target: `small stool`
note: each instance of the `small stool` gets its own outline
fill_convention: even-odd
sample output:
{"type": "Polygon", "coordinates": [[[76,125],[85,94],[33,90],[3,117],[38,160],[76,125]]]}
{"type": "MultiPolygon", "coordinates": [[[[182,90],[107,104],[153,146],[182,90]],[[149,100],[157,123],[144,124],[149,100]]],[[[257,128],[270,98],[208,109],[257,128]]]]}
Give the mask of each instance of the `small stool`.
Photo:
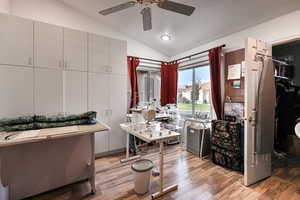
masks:
{"type": "Polygon", "coordinates": [[[134,183],[135,187],[134,189],[137,194],[144,194],[148,192],[149,191],[150,181],[151,171],[154,165],[152,161],[150,160],[145,159],[141,159],[134,162],[131,167],[134,172],[134,183]]]}

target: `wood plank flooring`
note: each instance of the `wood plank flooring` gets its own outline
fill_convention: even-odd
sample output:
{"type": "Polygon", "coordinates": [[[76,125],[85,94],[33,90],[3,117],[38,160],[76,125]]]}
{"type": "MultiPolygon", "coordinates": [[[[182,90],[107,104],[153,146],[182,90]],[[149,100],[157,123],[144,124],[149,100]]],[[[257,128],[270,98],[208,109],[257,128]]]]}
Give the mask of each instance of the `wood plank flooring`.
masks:
{"type": "MultiPolygon", "coordinates": [[[[160,199],[167,200],[235,200],[271,200],[275,199],[288,200],[300,200],[300,168],[284,168],[274,170],[273,176],[257,184],[250,187],[243,186],[241,182],[243,177],[240,173],[234,172],[215,165],[208,159],[201,160],[197,157],[183,150],[178,146],[170,146],[166,147],[165,166],[165,184],[170,185],[176,183],[180,186],[177,191],[168,194],[160,199]]],[[[71,185],[34,197],[28,199],[33,200],[142,200],[151,199],[150,194],[159,190],[159,177],[152,178],[150,193],[140,196],[135,194],[133,188],[133,176],[129,163],[122,165],[119,161],[124,155],[113,156],[102,158],[96,160],[96,179],[97,193],[94,195],[89,195],[90,187],[88,183],[84,182],[71,185]]],[[[158,148],[153,148],[148,154],[142,157],[150,159],[158,166],[159,159],[158,148]]]]}

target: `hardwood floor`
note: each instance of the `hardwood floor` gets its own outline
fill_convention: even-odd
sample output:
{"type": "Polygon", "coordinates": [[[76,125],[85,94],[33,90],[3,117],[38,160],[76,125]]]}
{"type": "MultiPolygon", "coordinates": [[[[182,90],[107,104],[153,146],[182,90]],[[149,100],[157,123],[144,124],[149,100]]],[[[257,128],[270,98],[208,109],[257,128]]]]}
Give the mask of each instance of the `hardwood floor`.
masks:
{"type": "MultiPolygon", "coordinates": [[[[180,186],[177,191],[172,192],[161,198],[165,200],[210,200],[214,199],[223,200],[257,200],[271,200],[275,199],[290,200],[300,200],[300,168],[288,168],[276,169],[273,176],[257,184],[250,187],[246,187],[241,184],[243,176],[236,172],[231,171],[215,165],[208,159],[201,160],[197,157],[187,152],[181,150],[180,146],[171,146],[166,148],[165,165],[165,184],[170,185],[176,183],[180,186]]],[[[124,200],[137,200],[152,199],[149,194],[158,191],[159,177],[152,178],[150,193],[140,196],[135,194],[133,188],[133,176],[129,163],[123,165],[118,161],[125,155],[118,155],[97,159],[96,162],[96,179],[97,193],[94,195],[89,195],[90,188],[89,184],[85,182],[71,185],[54,191],[30,198],[30,200],[124,200]]],[[[143,157],[150,159],[158,166],[158,150],[156,147],[143,157]]]]}

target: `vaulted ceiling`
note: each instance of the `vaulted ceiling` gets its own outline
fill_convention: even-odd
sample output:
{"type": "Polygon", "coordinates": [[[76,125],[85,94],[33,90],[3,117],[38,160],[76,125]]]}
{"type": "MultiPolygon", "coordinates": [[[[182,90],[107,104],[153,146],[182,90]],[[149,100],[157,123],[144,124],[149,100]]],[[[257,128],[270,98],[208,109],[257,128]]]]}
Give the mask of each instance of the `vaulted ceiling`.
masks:
{"type": "Polygon", "coordinates": [[[99,11],[121,3],[127,2],[129,0],[61,0],[66,4],[90,16],[95,17],[100,21],[145,44],[168,56],[173,56],[177,54],[196,47],[202,44],[258,24],[263,22],[280,16],[296,10],[300,9],[300,0],[173,0],[196,7],[195,11],[191,17],[178,14],[152,6],[152,19],[153,29],[144,33],[142,24],[141,7],[137,6],[106,16],[98,15],[99,11]],[[169,33],[172,37],[172,41],[161,41],[160,36],[164,33],[169,33]]]}

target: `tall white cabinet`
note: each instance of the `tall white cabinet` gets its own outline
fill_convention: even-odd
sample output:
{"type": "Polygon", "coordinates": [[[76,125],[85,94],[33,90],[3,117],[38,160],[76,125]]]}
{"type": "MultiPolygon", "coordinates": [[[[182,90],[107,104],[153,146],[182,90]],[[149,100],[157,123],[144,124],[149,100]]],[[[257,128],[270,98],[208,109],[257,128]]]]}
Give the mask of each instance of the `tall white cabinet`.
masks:
{"type": "Polygon", "coordinates": [[[34,63],[36,67],[47,68],[52,68],[57,69],[62,68],[63,64],[63,28],[61,27],[48,24],[40,22],[35,22],[34,27],[34,63]]]}
{"type": "Polygon", "coordinates": [[[63,81],[62,70],[51,69],[35,68],[35,93],[34,91],[35,99],[35,113],[38,114],[53,114],[62,113],[63,111],[63,81]]]}
{"type": "Polygon", "coordinates": [[[88,42],[87,37],[88,39],[88,33],[70,29],[66,28],[65,27],[63,31],[64,33],[64,65],[65,69],[70,70],[83,71],[87,71],[87,64],[88,50],[87,46],[88,42]]]}
{"type": "Polygon", "coordinates": [[[0,14],[0,22],[1,26],[0,31],[0,63],[3,64],[18,66],[28,66],[33,67],[33,32],[34,22],[32,21],[4,14],[0,14]]]}
{"type": "Polygon", "coordinates": [[[4,14],[0,14],[1,29],[0,34],[0,93],[3,94],[0,99],[0,117],[12,117],[21,115],[38,114],[81,113],[90,110],[96,111],[98,120],[105,123],[111,127],[108,132],[96,134],[95,143],[95,148],[96,154],[119,150],[125,148],[125,134],[118,125],[126,120],[127,102],[127,66],[126,62],[127,46],[126,42],[102,36],[44,23],[29,20],[4,14]]]}
{"type": "Polygon", "coordinates": [[[110,48],[110,39],[106,37],[97,35],[95,34],[89,34],[88,39],[89,43],[88,44],[88,52],[89,52],[88,56],[89,70],[91,72],[111,72],[110,63],[110,53],[111,55],[110,48]]]}
{"type": "MultiPolygon", "coordinates": [[[[108,74],[100,73],[95,73],[89,72],[88,77],[89,82],[88,83],[88,109],[97,111],[97,120],[101,121],[109,125],[110,119],[109,117],[110,113],[110,105],[109,107],[110,102],[110,98],[109,78],[110,78],[108,74]]],[[[101,153],[108,152],[110,148],[109,147],[109,143],[110,135],[111,131],[105,131],[107,132],[103,132],[100,134],[96,134],[95,137],[95,149],[96,153],[101,153]]]]}
{"type": "Polygon", "coordinates": [[[110,138],[109,143],[111,150],[118,149],[120,148],[118,147],[125,147],[125,135],[123,131],[120,127],[120,123],[124,122],[126,120],[127,106],[127,76],[125,75],[110,75],[110,79],[109,81],[110,85],[109,87],[111,92],[110,93],[110,120],[109,124],[111,128],[110,138]]]}
{"type": "Polygon", "coordinates": [[[22,115],[30,115],[34,114],[34,73],[33,68],[16,66],[0,65],[0,92],[1,96],[0,101],[0,118],[5,117],[16,117],[22,115]]]}
{"type": "Polygon", "coordinates": [[[88,102],[88,90],[87,86],[88,82],[88,77],[87,72],[71,71],[64,71],[64,79],[63,77],[64,83],[64,107],[64,112],[76,114],[86,112],[88,111],[87,100],[88,102]]]}

